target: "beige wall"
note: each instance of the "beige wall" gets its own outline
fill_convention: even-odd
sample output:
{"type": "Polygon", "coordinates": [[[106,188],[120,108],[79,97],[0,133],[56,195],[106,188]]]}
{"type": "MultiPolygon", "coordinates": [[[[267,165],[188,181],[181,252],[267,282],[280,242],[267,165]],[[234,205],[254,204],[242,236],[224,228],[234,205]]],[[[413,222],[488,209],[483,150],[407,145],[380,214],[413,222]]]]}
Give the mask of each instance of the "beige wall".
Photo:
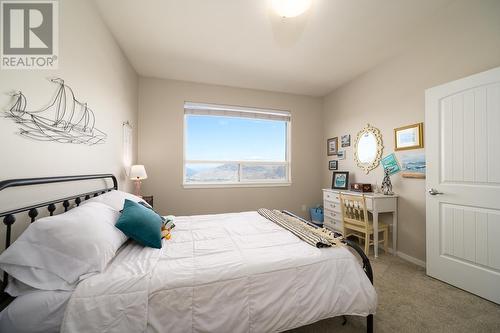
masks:
{"type": "Polygon", "coordinates": [[[143,193],[154,195],[155,207],[165,214],[187,215],[194,214],[216,213],[252,210],[263,207],[288,209],[300,214],[302,205],[310,206],[321,202],[321,158],[323,150],[321,127],[322,99],[287,94],[176,81],[145,78],[139,78],[139,162],[145,164],[149,178],[143,182],[143,193]],[[184,101],[203,102],[289,110],[292,114],[292,185],[287,187],[190,189],[182,188],[183,164],[183,141],[184,101]]]}
{"type": "MultiPolygon", "coordinates": [[[[328,95],[324,101],[324,139],[350,133],[353,141],[357,133],[368,122],[382,131],[384,146],[384,156],[392,152],[394,147],[393,128],[424,121],[424,90],[430,87],[492,68],[500,65],[500,1],[458,1],[447,8],[446,12],[437,16],[432,24],[422,28],[419,34],[411,37],[412,45],[405,53],[372,70],[328,95]]],[[[403,178],[395,174],[392,178],[395,192],[400,195],[399,212],[398,250],[417,259],[425,260],[425,180],[403,178]]],[[[347,159],[339,162],[339,169],[352,172],[355,182],[381,183],[383,175],[381,166],[366,176],[354,163],[353,146],[347,149],[347,159]]],[[[330,186],[332,173],[327,170],[327,157],[323,153],[323,186],[330,186]]],[[[425,145],[434,144],[427,141],[425,145]]]]}
{"type": "MultiPolygon", "coordinates": [[[[91,146],[35,141],[18,135],[18,126],[10,119],[0,117],[0,179],[97,173],[113,173],[119,177],[121,188],[130,189],[130,183],[123,174],[122,133],[122,122],[127,120],[137,124],[138,77],[102,21],[93,1],[64,0],[60,2],[60,58],[58,70],[0,70],[0,107],[9,108],[13,101],[7,93],[14,90],[22,90],[27,97],[28,109],[36,110],[47,105],[53,97],[57,86],[46,79],[55,76],[63,78],[74,90],[78,99],[88,102],[96,117],[96,126],[108,135],[107,141],[104,145],[91,146]]],[[[35,189],[26,190],[11,189],[0,192],[0,211],[17,206],[30,200],[29,195],[33,196],[35,200],[40,201],[40,193],[35,193],[35,189]]],[[[46,198],[57,194],[49,192],[45,189],[43,193],[46,198]]],[[[21,223],[15,223],[16,234],[22,228],[21,223]]],[[[134,156],[136,151],[136,144],[134,144],[134,156]]]]}

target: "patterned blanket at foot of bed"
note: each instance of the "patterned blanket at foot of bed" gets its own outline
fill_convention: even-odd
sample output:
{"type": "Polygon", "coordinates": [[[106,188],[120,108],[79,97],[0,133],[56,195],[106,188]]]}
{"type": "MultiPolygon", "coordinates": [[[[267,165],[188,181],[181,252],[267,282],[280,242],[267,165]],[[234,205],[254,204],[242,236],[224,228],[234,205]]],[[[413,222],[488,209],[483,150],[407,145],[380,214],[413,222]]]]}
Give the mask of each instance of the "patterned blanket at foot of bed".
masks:
{"type": "Polygon", "coordinates": [[[258,213],[262,216],[286,229],[307,243],[318,248],[325,247],[335,247],[345,245],[341,242],[343,237],[335,237],[333,233],[327,229],[323,228],[316,228],[303,222],[295,217],[285,214],[278,210],[273,210],[262,208],[258,209],[258,213]]]}

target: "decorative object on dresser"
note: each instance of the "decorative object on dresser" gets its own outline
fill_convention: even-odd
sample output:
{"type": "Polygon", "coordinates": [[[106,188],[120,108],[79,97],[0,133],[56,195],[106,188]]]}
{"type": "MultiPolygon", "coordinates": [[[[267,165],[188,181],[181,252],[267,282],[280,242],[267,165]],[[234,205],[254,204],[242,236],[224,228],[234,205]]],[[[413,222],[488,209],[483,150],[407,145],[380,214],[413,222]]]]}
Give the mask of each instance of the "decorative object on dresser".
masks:
{"type": "Polygon", "coordinates": [[[346,172],[342,171],[343,172],[333,172],[332,181],[332,189],[341,189],[346,190],[348,189],[349,173],[350,172],[346,172]]]}
{"type": "Polygon", "coordinates": [[[408,152],[400,155],[401,164],[402,168],[402,174],[401,172],[402,177],[407,178],[414,178],[425,179],[426,175],[426,160],[424,151],[418,152],[408,152]]]}
{"type": "MultiPolygon", "coordinates": [[[[393,254],[396,254],[397,250],[397,237],[398,197],[397,195],[387,196],[382,194],[370,193],[362,193],[351,191],[328,189],[323,189],[324,222],[323,226],[331,230],[341,233],[343,232],[343,228],[342,215],[340,203],[340,194],[347,194],[355,196],[364,196],[367,211],[371,213],[373,218],[372,224],[374,232],[373,235],[373,242],[378,245],[379,215],[385,213],[392,213],[392,246],[393,254]]],[[[374,256],[378,257],[378,248],[376,246],[374,256]]]]}
{"type": "Polygon", "coordinates": [[[349,147],[351,144],[351,139],[350,134],[345,134],[347,135],[342,135],[341,138],[341,147],[349,147]]]}
{"type": "Polygon", "coordinates": [[[395,151],[402,150],[424,148],[423,137],[423,122],[415,124],[397,128],[394,129],[395,143],[395,151]]]}
{"type": "Polygon", "coordinates": [[[50,141],[62,143],[68,143],[92,145],[105,143],[107,136],[104,132],[95,127],[96,118],[93,110],[88,107],[87,103],[77,100],[72,89],[64,83],[64,80],[59,78],[49,80],[59,86],[54,97],[48,106],[36,111],[26,110],[27,102],[26,98],[23,93],[19,91],[13,94],[15,101],[13,105],[9,110],[5,112],[6,118],[11,118],[20,126],[19,130],[21,135],[38,141],[50,141]]]}
{"type": "Polygon", "coordinates": [[[364,193],[369,192],[373,192],[371,184],[365,183],[354,183],[352,184],[351,185],[351,191],[361,192],[364,193]]]}
{"type": "Polygon", "coordinates": [[[147,179],[147,174],[144,165],[133,165],[130,170],[130,174],[129,175],[130,179],[135,181],[135,195],[139,197],[141,197],[141,182],[143,179],[147,179]]]}
{"type": "Polygon", "coordinates": [[[363,170],[367,174],[374,169],[379,165],[383,150],[382,137],[379,129],[367,124],[362,130],[358,132],[355,143],[354,152],[354,156],[357,166],[363,170]]]}
{"type": "Polygon", "coordinates": [[[385,170],[389,170],[389,175],[395,174],[401,170],[395,155],[393,152],[382,159],[381,162],[382,165],[385,170]]]}
{"type": "Polygon", "coordinates": [[[329,156],[333,156],[337,154],[338,148],[338,137],[334,137],[327,140],[327,155],[329,156]]]}
{"type": "Polygon", "coordinates": [[[392,190],[392,184],[390,178],[390,174],[388,169],[384,169],[384,176],[381,187],[384,195],[392,195],[394,194],[392,190]]]}
{"type": "Polygon", "coordinates": [[[336,160],[333,160],[329,161],[329,170],[338,170],[338,161],[336,160]]]}
{"type": "Polygon", "coordinates": [[[153,195],[149,195],[151,196],[142,196],[142,199],[148,204],[152,207],[154,207],[154,199],[153,195]]]}
{"type": "Polygon", "coordinates": [[[381,223],[378,227],[377,232],[383,232],[383,239],[375,241],[375,236],[373,241],[371,235],[374,235],[374,230],[373,223],[370,223],[367,210],[366,201],[364,195],[358,196],[349,195],[341,193],[340,196],[342,217],[343,229],[343,233],[344,237],[354,236],[364,240],[364,248],[365,254],[369,254],[369,246],[373,244],[375,252],[375,247],[378,247],[378,243],[384,242],[384,250],[387,254],[388,244],[388,231],[389,227],[387,224],[381,223]]]}
{"type": "Polygon", "coordinates": [[[345,150],[341,150],[340,152],[340,149],[337,153],[337,156],[339,160],[344,160],[345,158],[345,150]]]}

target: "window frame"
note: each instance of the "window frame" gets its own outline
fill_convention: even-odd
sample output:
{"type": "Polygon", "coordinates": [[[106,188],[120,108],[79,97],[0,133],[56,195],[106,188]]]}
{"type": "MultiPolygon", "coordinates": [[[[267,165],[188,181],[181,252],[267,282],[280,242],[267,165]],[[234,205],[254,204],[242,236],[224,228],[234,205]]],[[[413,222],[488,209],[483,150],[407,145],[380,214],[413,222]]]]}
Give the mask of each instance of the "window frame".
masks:
{"type": "MultiPolygon", "coordinates": [[[[186,160],[187,140],[187,116],[197,116],[193,114],[184,113],[183,124],[183,162],[182,166],[183,170],[182,186],[185,188],[220,188],[243,187],[281,187],[290,186],[292,182],[291,153],[291,131],[292,123],[291,114],[289,120],[285,121],[286,125],[286,134],[285,161],[258,161],[228,160],[224,161],[218,160],[186,160]],[[238,164],[238,177],[239,181],[235,182],[186,182],[186,164],[211,164],[209,163],[226,164],[238,164]],[[286,175],[285,179],[273,180],[241,180],[243,165],[284,165],[286,170],[286,175]]],[[[244,118],[230,115],[225,115],[222,117],[244,118]]],[[[268,111],[262,109],[262,112],[268,111]]],[[[212,115],[213,117],[217,117],[217,115],[212,115]]],[[[269,110],[270,114],[273,110],[269,110]]],[[[228,106],[222,106],[226,108],[228,106]]]]}

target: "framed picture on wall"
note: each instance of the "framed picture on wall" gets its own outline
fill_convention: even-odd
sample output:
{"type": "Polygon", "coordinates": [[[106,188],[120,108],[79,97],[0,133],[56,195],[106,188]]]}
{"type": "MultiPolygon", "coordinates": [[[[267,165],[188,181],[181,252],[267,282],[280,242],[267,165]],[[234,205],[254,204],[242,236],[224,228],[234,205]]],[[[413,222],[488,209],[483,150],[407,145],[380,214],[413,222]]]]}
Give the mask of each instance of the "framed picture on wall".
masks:
{"type": "Polygon", "coordinates": [[[351,144],[351,139],[350,134],[345,134],[347,135],[342,135],[341,138],[341,146],[344,147],[349,147],[351,144]]]}
{"type": "Polygon", "coordinates": [[[338,161],[336,160],[333,160],[329,161],[329,170],[338,170],[338,161]]]}
{"type": "Polygon", "coordinates": [[[394,129],[395,143],[395,151],[401,150],[416,149],[424,147],[423,140],[423,123],[414,124],[394,129]]]}
{"type": "Polygon", "coordinates": [[[393,175],[401,170],[395,155],[396,154],[392,153],[382,158],[381,163],[384,169],[385,170],[389,170],[389,175],[393,175]]]}
{"type": "Polygon", "coordinates": [[[336,155],[338,151],[338,137],[334,137],[327,140],[327,155],[330,156],[336,155]]]}
{"type": "Polygon", "coordinates": [[[425,153],[417,151],[418,152],[407,152],[400,155],[402,174],[402,178],[418,178],[422,179],[426,178],[426,162],[425,153]]]}
{"type": "Polygon", "coordinates": [[[336,189],[347,190],[348,188],[349,172],[333,172],[332,181],[332,189],[336,189]]]}

